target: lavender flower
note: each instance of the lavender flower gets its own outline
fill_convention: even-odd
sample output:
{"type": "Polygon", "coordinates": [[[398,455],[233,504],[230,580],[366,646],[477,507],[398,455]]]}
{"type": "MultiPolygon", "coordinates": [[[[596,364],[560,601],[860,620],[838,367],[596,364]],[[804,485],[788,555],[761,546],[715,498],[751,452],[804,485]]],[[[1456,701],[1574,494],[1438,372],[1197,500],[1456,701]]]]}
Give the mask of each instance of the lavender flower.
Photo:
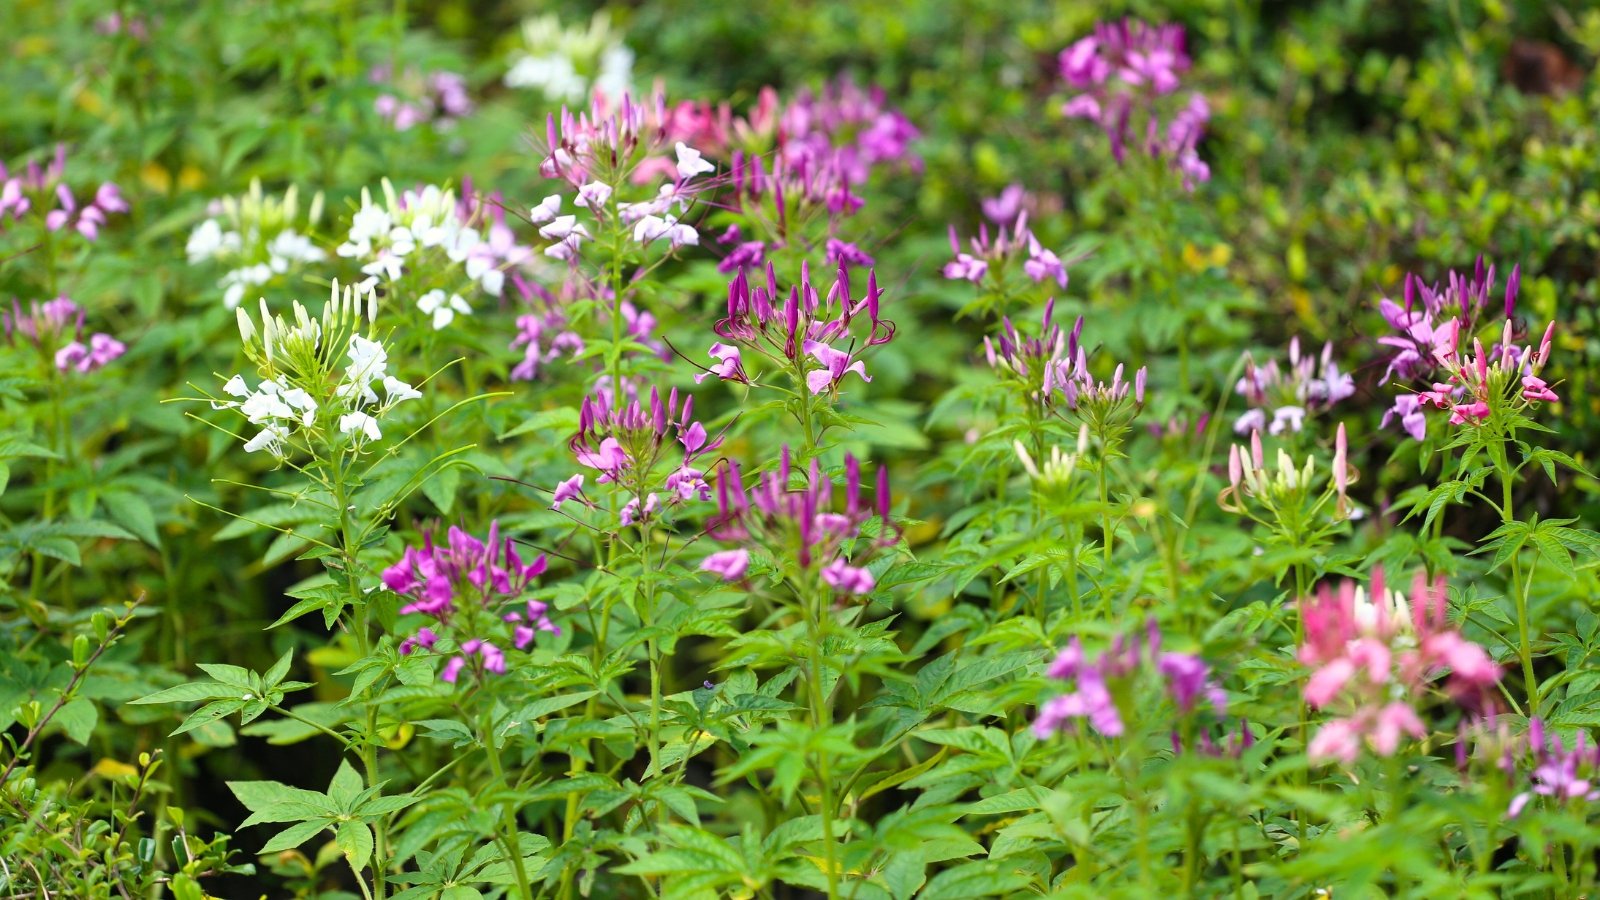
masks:
{"type": "MultiPolygon", "coordinates": [[[[680,408],[678,390],[673,388],[664,402],[658,391],[652,388],[648,404],[635,397],[625,401],[598,395],[585,399],[580,409],[579,432],[568,442],[578,464],[596,471],[595,484],[620,484],[631,497],[621,509],[620,522],[624,527],[652,520],[664,504],[673,505],[696,499],[709,501],[711,493],[698,460],[720,447],[721,435],[711,440],[702,424],[692,418],[693,397],[684,397],[680,408]],[[655,473],[661,462],[676,457],[677,465],[660,480],[655,473]],[[673,444],[681,445],[681,457],[677,457],[673,444]]],[[[577,475],[558,486],[553,496],[553,508],[581,495],[582,475],[577,475]]]]}
{"type": "Polygon", "coordinates": [[[33,345],[58,371],[87,373],[103,367],[123,355],[127,346],[107,333],[95,333],[84,339],[84,312],[69,298],[63,295],[43,303],[33,302],[27,312],[14,300],[11,312],[0,311],[0,327],[8,344],[15,346],[21,340],[33,345]]]}
{"type": "Polygon", "coordinates": [[[374,102],[374,110],[397,131],[405,131],[420,125],[428,124],[441,133],[452,130],[459,119],[471,113],[474,105],[468,94],[465,78],[457,73],[445,71],[425,72],[415,66],[407,66],[398,76],[387,64],[374,67],[368,74],[368,81],[384,89],[374,102]]]}
{"type": "Polygon", "coordinates": [[[987,223],[980,224],[978,234],[969,240],[970,253],[962,248],[955,226],[949,228],[949,237],[954,258],[941,270],[944,277],[951,280],[965,280],[981,284],[991,272],[1003,273],[1015,259],[1024,259],[1022,266],[1025,276],[1035,283],[1053,282],[1064,290],[1069,280],[1066,265],[1056,253],[1044,247],[1030,230],[1026,213],[1020,213],[1008,226],[997,228],[992,236],[987,223]]]}
{"type": "Polygon", "coordinates": [[[95,241],[110,215],[129,212],[129,206],[114,183],[102,182],[92,196],[82,202],[67,184],[67,156],[65,145],[57,145],[53,158],[44,167],[33,161],[18,173],[12,174],[0,162],[0,229],[5,228],[8,218],[14,225],[30,214],[40,218],[42,226],[51,233],[70,228],[88,240],[95,241]]]}
{"type": "Polygon", "coordinates": [[[1332,343],[1325,344],[1319,358],[1302,355],[1298,338],[1292,338],[1289,345],[1287,370],[1280,369],[1277,358],[1271,359],[1263,366],[1257,366],[1251,353],[1245,353],[1245,372],[1235,387],[1236,393],[1244,397],[1251,408],[1235,421],[1234,430],[1241,435],[1262,429],[1274,436],[1301,430],[1307,413],[1326,411],[1355,392],[1352,376],[1340,371],[1333,357],[1332,343]]]}
{"type": "MultiPolygon", "coordinates": [[[[1385,427],[1397,418],[1409,436],[1420,441],[1426,434],[1426,421],[1421,408],[1424,400],[1453,409],[1469,387],[1460,379],[1451,379],[1446,362],[1454,359],[1460,336],[1477,334],[1486,321],[1494,299],[1496,268],[1479,256],[1470,275],[1449,271],[1443,284],[1428,285],[1412,273],[1405,276],[1402,304],[1385,297],[1380,302],[1380,311],[1395,333],[1378,338],[1378,344],[1390,349],[1383,381],[1423,382],[1433,389],[1425,396],[1400,393],[1380,423],[1385,427]]],[[[1512,342],[1513,334],[1503,334],[1511,324],[1520,285],[1520,267],[1514,267],[1502,294],[1505,317],[1497,359],[1511,370],[1523,368],[1523,349],[1512,342]]],[[[1475,404],[1483,397],[1473,397],[1460,404],[1462,422],[1488,410],[1475,404]]],[[[1531,371],[1525,373],[1536,378],[1529,401],[1555,399],[1541,390],[1548,387],[1531,371]]]]}
{"type": "MultiPolygon", "coordinates": [[[[1507,818],[1517,818],[1536,797],[1547,797],[1562,805],[1580,802],[1589,803],[1600,799],[1600,746],[1587,739],[1584,731],[1578,730],[1570,748],[1556,735],[1548,734],[1541,719],[1531,718],[1522,754],[1532,763],[1527,788],[1514,796],[1507,810],[1507,818]]],[[[1515,765],[1508,756],[1506,768],[1510,769],[1515,765]]],[[[1513,751],[1509,745],[1506,752],[1510,755],[1513,751]]]]}

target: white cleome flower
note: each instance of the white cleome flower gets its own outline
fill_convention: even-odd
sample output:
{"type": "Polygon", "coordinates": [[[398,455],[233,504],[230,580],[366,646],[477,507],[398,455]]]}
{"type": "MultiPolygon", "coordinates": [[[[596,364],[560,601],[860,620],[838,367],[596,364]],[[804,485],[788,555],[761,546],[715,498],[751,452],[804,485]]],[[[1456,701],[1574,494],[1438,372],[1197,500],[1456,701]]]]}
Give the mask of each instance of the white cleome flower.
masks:
{"type": "Polygon", "coordinates": [[[432,322],[434,330],[441,330],[451,323],[457,313],[468,315],[472,313],[471,306],[458,294],[450,294],[447,299],[445,292],[440,289],[433,289],[418,299],[417,307],[424,313],[432,316],[432,322]]]}
{"type": "Polygon", "coordinates": [[[386,376],[383,381],[383,385],[386,395],[387,405],[392,406],[404,401],[414,399],[419,399],[422,395],[420,391],[392,376],[386,376]]]}
{"type": "Polygon", "coordinates": [[[710,163],[704,160],[701,153],[680,141],[676,143],[675,149],[677,161],[676,167],[681,180],[687,181],[697,175],[715,171],[715,167],[710,163]]]}
{"type": "Polygon", "coordinates": [[[357,411],[341,415],[339,422],[340,433],[346,434],[361,433],[369,440],[378,440],[382,437],[380,429],[376,419],[366,413],[357,411]]]}
{"type": "Polygon", "coordinates": [[[255,452],[265,449],[275,456],[282,457],[282,444],[288,437],[288,431],[284,426],[276,424],[267,424],[259,434],[245,443],[244,448],[246,452],[255,452]]]}

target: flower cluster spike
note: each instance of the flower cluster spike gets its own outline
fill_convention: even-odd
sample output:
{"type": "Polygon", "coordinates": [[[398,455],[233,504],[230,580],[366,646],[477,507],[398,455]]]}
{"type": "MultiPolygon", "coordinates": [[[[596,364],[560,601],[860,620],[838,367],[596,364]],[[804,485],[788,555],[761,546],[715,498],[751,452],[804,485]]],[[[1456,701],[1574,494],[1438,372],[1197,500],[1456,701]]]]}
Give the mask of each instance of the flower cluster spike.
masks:
{"type": "MultiPolygon", "coordinates": [[[[755,477],[749,486],[738,464],[730,461],[719,474],[716,487],[718,512],[707,525],[707,534],[717,540],[746,544],[757,542],[782,559],[793,560],[799,579],[809,578],[814,571],[824,584],[838,593],[864,595],[875,587],[875,578],[862,564],[875,548],[891,547],[899,540],[899,531],[890,518],[890,496],[887,467],[879,467],[873,501],[869,504],[863,496],[860,462],[847,453],[844,460],[844,501],[836,501],[833,482],[813,459],[801,487],[792,489],[789,448],[784,447],[778,467],[755,477]],[[875,519],[879,522],[877,537],[869,542],[858,541],[864,525],[875,519]],[[845,550],[855,548],[848,558],[845,550]]],[[[749,562],[749,550],[743,547],[709,556],[701,568],[731,580],[742,579],[749,562]]]]}
{"type": "Polygon", "coordinates": [[[511,538],[500,538],[498,522],[491,522],[486,540],[479,540],[459,527],[449,527],[446,544],[435,544],[431,530],[424,532],[422,546],[407,548],[400,560],[382,572],[384,586],[410,600],[400,610],[401,615],[419,613],[436,620],[433,626],[423,627],[402,642],[400,652],[405,655],[420,650],[436,650],[443,630],[458,637],[458,651],[449,656],[439,678],[454,684],[464,668],[472,667],[477,674],[502,674],[506,667],[504,652],[493,640],[490,630],[512,624],[512,646],[524,651],[539,632],[560,635],[560,628],[549,619],[547,603],[534,600],[518,602],[548,564],[544,555],[524,564],[511,538]]]}
{"type": "Polygon", "coordinates": [[[94,333],[84,340],[85,314],[77,304],[64,294],[52,300],[31,303],[26,313],[15,299],[11,311],[0,311],[0,328],[8,344],[15,346],[21,341],[31,344],[61,372],[87,373],[103,367],[123,355],[127,349],[123,343],[107,333],[94,333]]]}
{"type": "Polygon", "coordinates": [[[850,273],[844,264],[837,267],[835,280],[825,295],[818,292],[810,277],[809,263],[802,263],[800,282],[782,294],[772,265],[765,267],[765,283],[752,283],[746,271],[740,269],[728,287],[727,314],[713,328],[725,342],[714,343],[709,352],[716,363],[696,380],[713,375],[725,380],[749,383],[741,349],[754,350],[785,370],[803,370],[805,389],[812,394],[833,393],[847,374],[853,373],[870,382],[862,354],[866,349],[892,341],[895,333],[894,323],[880,316],[881,291],[874,271],[869,270],[865,294],[858,299],[852,296],[850,273]]]}
{"type": "Polygon", "coordinates": [[[1322,584],[1315,595],[1299,599],[1305,638],[1298,651],[1299,661],[1313,671],[1303,691],[1307,703],[1318,710],[1338,707],[1341,714],[1323,724],[1308,746],[1311,759],[1353,764],[1364,744],[1381,756],[1394,755],[1404,734],[1419,739],[1427,732],[1415,706],[1442,674],[1444,692],[1469,715],[1481,716],[1494,710],[1492,693],[1502,673],[1483,648],[1465,637],[1447,621],[1447,593],[1443,576],[1430,580],[1420,571],[1414,578],[1409,597],[1388,588],[1380,567],[1373,570],[1370,594],[1348,579],[1336,588],[1322,584]]]}
{"type": "Polygon", "coordinates": [[[1515,313],[1521,280],[1520,266],[1514,266],[1502,292],[1496,289],[1496,268],[1479,255],[1471,273],[1448,272],[1443,284],[1428,285],[1415,274],[1406,274],[1401,304],[1386,297],[1380,300],[1380,312],[1395,333],[1378,337],[1378,344],[1390,350],[1383,380],[1405,383],[1423,382],[1428,386],[1420,391],[1400,393],[1381,421],[1386,428],[1395,419],[1412,438],[1422,441],[1427,431],[1425,410],[1428,404],[1451,410],[1451,424],[1483,423],[1496,405],[1519,411],[1531,404],[1560,399],[1539,373],[1548,362],[1553,321],[1536,353],[1520,345],[1515,313]],[[1479,332],[1489,326],[1498,305],[1505,318],[1494,326],[1491,357],[1464,358],[1459,347],[1469,339],[1477,346],[1479,332]],[[1480,372],[1477,361],[1486,363],[1480,372]]]}
{"type": "Polygon", "coordinates": [[[1541,717],[1534,717],[1529,720],[1527,734],[1520,746],[1507,741],[1503,768],[1514,772],[1517,761],[1514,753],[1519,750],[1529,769],[1527,787],[1512,798],[1507,810],[1507,818],[1516,818],[1538,797],[1549,798],[1557,804],[1590,803],[1600,799],[1600,747],[1581,729],[1577,731],[1569,747],[1559,735],[1550,733],[1541,717]]]}
{"type": "Polygon", "coordinates": [[[1327,484],[1318,486],[1315,456],[1309,453],[1302,464],[1295,461],[1284,448],[1278,448],[1275,468],[1269,467],[1260,432],[1252,431],[1248,449],[1236,444],[1230,447],[1228,466],[1229,485],[1219,493],[1218,504],[1226,511],[1254,517],[1253,506],[1277,516],[1286,509],[1301,508],[1302,513],[1314,515],[1331,500],[1334,504],[1333,521],[1343,521],[1355,513],[1348,497],[1348,488],[1357,481],[1360,473],[1348,462],[1348,438],[1344,423],[1336,427],[1334,455],[1327,484]]]}
{"type": "MultiPolygon", "coordinates": [[[[693,396],[680,397],[677,388],[670,389],[665,401],[654,387],[646,404],[635,397],[594,395],[585,399],[580,408],[579,430],[568,442],[578,464],[596,472],[596,484],[619,483],[631,496],[620,513],[622,526],[648,521],[662,507],[694,500],[710,500],[710,490],[699,460],[721,447],[722,435],[710,439],[704,425],[693,418],[693,396]],[[676,466],[658,483],[655,473],[659,462],[676,456],[676,466]],[[672,446],[681,445],[681,457],[672,446]]],[[[578,473],[560,484],[553,492],[552,508],[558,509],[569,499],[587,503],[582,490],[585,475],[578,473]]]]}
{"type": "Polygon", "coordinates": [[[984,338],[985,357],[989,365],[998,374],[1017,381],[1030,401],[1049,407],[1063,398],[1056,388],[1073,379],[1073,366],[1079,357],[1080,339],[1084,323],[1083,317],[1079,315],[1070,331],[1066,331],[1053,321],[1055,299],[1046,301],[1039,337],[1028,337],[1019,332],[1009,316],[1002,318],[1002,330],[998,336],[984,338]]]}
{"type": "Polygon", "coordinates": [[[82,202],[67,184],[67,154],[65,145],[59,143],[51,160],[43,166],[31,161],[20,172],[12,173],[0,162],[0,231],[6,227],[8,220],[14,224],[30,214],[41,217],[43,226],[51,233],[71,228],[91,242],[98,238],[100,228],[107,224],[110,215],[128,212],[130,208],[114,182],[102,182],[92,196],[82,202]]]}
{"type": "Polygon", "coordinates": [[[1097,24],[1094,34],[1082,38],[1059,54],[1061,76],[1075,93],[1062,107],[1063,115],[1095,121],[1108,136],[1115,160],[1122,163],[1131,144],[1152,158],[1165,160],[1181,177],[1184,188],[1192,191],[1196,184],[1210,179],[1210,169],[1199,157],[1196,149],[1212,113],[1204,96],[1196,91],[1176,109],[1162,99],[1180,90],[1183,74],[1191,67],[1181,25],[1153,25],[1129,18],[1097,24]]]}
{"type": "Polygon", "coordinates": [[[1290,340],[1286,367],[1280,369],[1277,358],[1269,359],[1265,365],[1259,367],[1249,352],[1244,357],[1245,372],[1236,385],[1235,392],[1245,399],[1250,408],[1235,420],[1234,429],[1238,435],[1263,430],[1274,436],[1301,431],[1308,413],[1328,410],[1355,393],[1353,377],[1340,370],[1334,358],[1331,342],[1325,344],[1319,357],[1302,354],[1298,337],[1290,340]]]}
{"type": "Polygon", "coordinates": [[[1031,729],[1040,741],[1073,727],[1076,720],[1084,720],[1094,732],[1109,738],[1121,737],[1127,729],[1116,696],[1141,673],[1152,672],[1160,675],[1164,690],[1180,714],[1192,714],[1203,701],[1220,716],[1226,712],[1226,694],[1212,676],[1210,668],[1198,655],[1161,651],[1161,634],[1153,617],[1146,622],[1143,632],[1116,635],[1109,647],[1092,660],[1086,656],[1081,640],[1075,635],[1057,654],[1045,672],[1050,678],[1070,682],[1073,690],[1056,696],[1042,705],[1031,729]]]}
{"type": "Polygon", "coordinates": [[[968,240],[970,252],[962,247],[959,235],[954,225],[949,226],[949,238],[954,258],[941,269],[945,278],[980,283],[992,272],[1003,272],[1013,260],[1025,257],[1022,266],[1025,276],[1036,283],[1053,282],[1064,290],[1070,281],[1066,265],[1056,253],[1044,247],[1029,228],[1027,212],[1023,211],[1003,225],[998,225],[992,235],[988,223],[980,223],[977,235],[968,240]]]}

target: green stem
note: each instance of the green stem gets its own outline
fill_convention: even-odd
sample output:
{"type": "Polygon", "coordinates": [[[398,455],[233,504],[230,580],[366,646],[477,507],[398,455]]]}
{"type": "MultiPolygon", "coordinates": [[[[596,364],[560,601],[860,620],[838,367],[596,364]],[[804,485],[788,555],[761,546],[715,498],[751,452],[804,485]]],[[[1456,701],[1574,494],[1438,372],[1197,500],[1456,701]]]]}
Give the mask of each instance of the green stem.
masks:
{"type": "MultiPolygon", "coordinates": [[[[361,540],[352,530],[351,501],[345,480],[345,468],[342,460],[335,459],[332,464],[332,480],[339,519],[342,564],[353,615],[353,630],[359,656],[365,658],[371,654],[370,610],[359,584],[358,571],[358,558],[361,540]]],[[[359,753],[367,786],[374,789],[380,782],[377,753],[379,739],[376,706],[368,700],[365,704],[365,723],[359,753]]],[[[386,897],[386,876],[388,849],[387,823],[381,818],[374,823],[375,838],[373,895],[378,900],[386,897]]]]}
{"type": "MultiPolygon", "coordinates": [[[[1530,717],[1539,715],[1539,687],[1533,665],[1528,609],[1528,585],[1524,584],[1521,574],[1520,553],[1513,553],[1511,557],[1511,584],[1516,610],[1519,642],[1518,649],[1528,700],[1526,711],[1530,717]]],[[[1514,522],[1513,476],[1508,467],[1503,464],[1500,468],[1502,491],[1501,511],[1503,524],[1514,522]]]]}
{"type": "MultiPolygon", "coordinates": [[[[646,640],[651,695],[649,725],[649,742],[650,768],[654,778],[663,775],[660,752],[660,713],[662,705],[661,656],[654,631],[656,622],[656,606],[652,560],[651,536],[648,524],[641,522],[641,540],[640,549],[644,588],[644,614],[642,618],[650,635],[646,640]]],[[[657,804],[657,815],[661,816],[662,806],[657,804]]]]}
{"type": "MultiPolygon", "coordinates": [[[[831,727],[831,714],[823,687],[823,618],[828,600],[826,593],[820,592],[815,611],[808,608],[810,705],[814,735],[819,735],[831,727]]],[[[819,809],[823,833],[823,850],[828,899],[833,900],[839,896],[834,836],[834,802],[832,792],[832,778],[827,750],[816,750],[816,768],[821,794],[819,809]]]]}
{"type": "MultiPolygon", "coordinates": [[[[1295,584],[1295,596],[1293,600],[1297,607],[1294,612],[1296,640],[1296,648],[1303,646],[1305,641],[1304,619],[1298,606],[1306,597],[1310,588],[1310,575],[1302,561],[1294,564],[1295,584]]],[[[1303,692],[1296,691],[1297,710],[1296,721],[1301,746],[1309,752],[1309,714],[1303,692]]],[[[1294,813],[1297,831],[1297,852],[1304,854],[1308,837],[1308,826],[1306,812],[1297,806],[1294,813]]],[[[1309,787],[1309,770],[1302,766],[1297,773],[1298,786],[1304,791],[1309,787]]]]}
{"type": "MultiPolygon", "coordinates": [[[[509,801],[500,805],[501,842],[510,860],[520,895],[525,900],[532,900],[533,895],[520,850],[520,833],[515,813],[509,801]]],[[[496,783],[502,783],[509,787],[513,787],[506,779],[490,712],[485,710],[481,722],[482,734],[481,742],[485,748],[491,770],[496,783]]]]}

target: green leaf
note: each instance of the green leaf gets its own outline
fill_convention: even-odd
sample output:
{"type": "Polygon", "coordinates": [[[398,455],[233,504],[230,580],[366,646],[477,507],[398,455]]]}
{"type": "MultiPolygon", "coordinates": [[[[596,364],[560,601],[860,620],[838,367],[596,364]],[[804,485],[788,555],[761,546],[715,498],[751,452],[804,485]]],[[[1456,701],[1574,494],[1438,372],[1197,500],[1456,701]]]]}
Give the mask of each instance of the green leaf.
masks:
{"type": "Polygon", "coordinates": [[[346,821],[340,824],[336,836],[336,843],[344,853],[351,866],[359,874],[371,861],[374,849],[374,840],[371,830],[364,822],[346,821]]]}
{"type": "Polygon", "coordinates": [[[247,691],[253,688],[252,674],[249,670],[238,666],[210,663],[198,663],[197,667],[223,684],[234,686],[247,691]]]}
{"type": "Polygon", "coordinates": [[[397,795],[385,797],[375,797],[363,803],[354,813],[363,817],[381,817],[408,807],[418,801],[419,797],[404,795],[397,795]]]}
{"type": "Polygon", "coordinates": [[[159,548],[161,544],[154,515],[148,502],[136,494],[120,491],[113,491],[100,495],[100,501],[105,507],[111,519],[137,536],[148,545],[159,548]]]}
{"type": "Polygon", "coordinates": [[[422,492],[435,507],[441,515],[448,516],[452,509],[461,481],[461,465],[445,465],[431,477],[424,482],[421,487],[422,492]]]}
{"type": "Polygon", "coordinates": [[[77,697],[62,706],[57,712],[52,723],[61,728],[71,740],[81,745],[86,745],[99,720],[98,707],[90,700],[83,697],[77,697]]]}
{"type": "Polygon", "coordinates": [[[263,686],[267,689],[277,686],[283,679],[287,673],[293,657],[293,649],[285,652],[262,677],[263,686]]]}
{"type": "Polygon", "coordinates": [[[550,714],[585,701],[599,692],[590,690],[536,700],[523,707],[516,716],[517,720],[524,723],[536,721],[550,714]]]}
{"type": "Polygon", "coordinates": [[[263,855],[275,853],[299,847],[303,843],[329,827],[329,821],[324,819],[316,819],[295,824],[276,835],[263,846],[259,852],[263,855]]]}
{"type": "Polygon", "coordinates": [[[202,707],[187,717],[177,729],[171,732],[171,736],[182,734],[243,709],[246,704],[244,700],[231,699],[215,701],[202,707]]]}
{"type": "Polygon", "coordinates": [[[347,812],[355,812],[350,806],[363,789],[363,779],[350,764],[348,760],[344,758],[330,783],[328,797],[343,810],[347,812]]]}
{"type": "Polygon", "coordinates": [[[338,603],[323,597],[313,597],[300,600],[269,626],[268,630],[273,629],[297,619],[314,611],[324,609],[332,602],[338,603]]]}
{"type": "Polygon", "coordinates": [[[933,877],[919,896],[919,900],[969,900],[973,898],[1003,895],[1026,888],[1031,882],[1030,876],[999,863],[985,861],[969,863],[941,872],[933,877]]]}
{"type": "Polygon", "coordinates": [[[208,700],[225,697],[238,697],[239,691],[235,687],[214,682],[192,682],[175,686],[141,698],[129,701],[130,705],[175,703],[208,700]]]}

